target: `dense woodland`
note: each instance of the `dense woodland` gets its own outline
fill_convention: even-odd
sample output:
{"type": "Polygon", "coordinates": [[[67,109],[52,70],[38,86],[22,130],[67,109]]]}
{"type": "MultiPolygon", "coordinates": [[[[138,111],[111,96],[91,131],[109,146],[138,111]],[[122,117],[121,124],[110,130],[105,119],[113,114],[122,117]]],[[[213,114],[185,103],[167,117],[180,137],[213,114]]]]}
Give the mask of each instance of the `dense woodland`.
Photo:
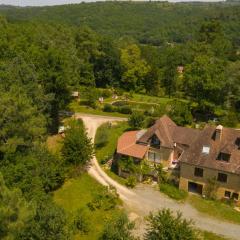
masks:
{"type": "Polygon", "coordinates": [[[65,109],[70,100],[71,91],[83,86],[91,92],[94,87],[112,88],[158,96],[185,99],[194,104],[190,110],[204,114],[214,113],[216,106],[224,110],[226,124],[233,127],[239,122],[240,102],[240,7],[238,3],[226,4],[180,4],[158,3],[116,3],[108,2],[41,8],[26,8],[0,7],[0,88],[1,92],[0,107],[0,239],[57,239],[69,239],[71,235],[66,218],[65,212],[52,201],[51,193],[60,187],[73,168],[83,167],[92,154],[92,148],[82,123],[74,123],[66,141],[62,159],[50,153],[45,144],[47,135],[57,132],[59,124],[59,111],[65,109]],[[79,158],[77,163],[71,156],[72,147],[68,144],[75,144],[77,149],[86,146],[78,155],[87,152],[87,158],[79,158]],[[184,67],[183,74],[177,70],[180,65],[184,67]],[[82,136],[79,143],[76,133],[82,136]],[[13,206],[12,201],[16,199],[18,204],[13,206]]]}

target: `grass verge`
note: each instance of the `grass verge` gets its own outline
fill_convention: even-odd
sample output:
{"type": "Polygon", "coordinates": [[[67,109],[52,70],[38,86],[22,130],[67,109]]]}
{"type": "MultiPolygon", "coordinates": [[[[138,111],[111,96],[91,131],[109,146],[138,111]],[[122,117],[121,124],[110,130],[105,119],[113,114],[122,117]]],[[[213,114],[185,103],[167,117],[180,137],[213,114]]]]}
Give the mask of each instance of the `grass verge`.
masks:
{"type": "Polygon", "coordinates": [[[211,232],[206,231],[202,231],[200,230],[201,235],[204,240],[229,240],[229,239],[222,236],[217,235],[211,232]]]}
{"type": "Polygon", "coordinates": [[[207,200],[195,195],[189,195],[188,201],[193,205],[198,211],[216,218],[238,224],[240,224],[240,213],[235,210],[234,210],[232,206],[226,204],[219,201],[207,200]]]}
{"type": "Polygon", "coordinates": [[[166,183],[161,183],[159,187],[161,192],[162,192],[171,198],[179,201],[180,200],[184,200],[186,199],[188,195],[186,191],[178,189],[178,188],[170,184],[166,183]]]}
{"type": "MultiPolygon", "coordinates": [[[[116,149],[118,139],[121,134],[129,128],[129,126],[127,122],[121,122],[114,124],[110,127],[105,126],[104,131],[105,131],[108,138],[104,146],[98,147],[95,149],[96,157],[99,162],[99,163],[103,163],[107,160],[105,159],[110,159],[113,155],[116,149]]],[[[102,126],[100,126],[97,131],[96,134],[95,139],[96,139],[100,138],[97,136],[102,133],[99,132],[102,130],[102,126]]]]}
{"type": "MultiPolygon", "coordinates": [[[[129,126],[127,122],[118,122],[110,127],[110,128],[105,125],[106,127],[103,125],[99,127],[96,133],[95,139],[98,139],[102,131],[106,131],[107,140],[104,146],[98,147],[95,148],[95,152],[98,162],[102,165],[113,156],[116,149],[118,139],[121,134],[129,128],[129,126]]],[[[106,173],[112,178],[121,184],[125,184],[126,183],[126,179],[120,177],[113,171],[109,169],[103,168],[106,173]]]]}

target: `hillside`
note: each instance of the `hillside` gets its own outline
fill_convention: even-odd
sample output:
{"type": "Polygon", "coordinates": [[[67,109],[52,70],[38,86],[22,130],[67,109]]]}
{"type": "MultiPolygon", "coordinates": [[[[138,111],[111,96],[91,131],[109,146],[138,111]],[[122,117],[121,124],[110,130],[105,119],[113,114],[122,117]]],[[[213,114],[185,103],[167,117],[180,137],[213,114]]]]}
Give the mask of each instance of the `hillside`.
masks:
{"type": "Polygon", "coordinates": [[[87,3],[49,7],[32,7],[26,8],[4,7],[0,7],[0,14],[5,15],[10,22],[23,21],[44,21],[62,23],[79,26],[86,25],[90,27],[97,32],[109,37],[118,38],[124,36],[130,36],[136,39],[141,43],[150,43],[154,45],[160,45],[165,42],[182,42],[194,38],[196,33],[199,29],[203,21],[207,19],[216,19],[220,21],[223,27],[225,34],[230,38],[239,43],[240,39],[238,32],[240,28],[240,3],[179,3],[141,2],[99,2],[97,3],[87,3]]]}

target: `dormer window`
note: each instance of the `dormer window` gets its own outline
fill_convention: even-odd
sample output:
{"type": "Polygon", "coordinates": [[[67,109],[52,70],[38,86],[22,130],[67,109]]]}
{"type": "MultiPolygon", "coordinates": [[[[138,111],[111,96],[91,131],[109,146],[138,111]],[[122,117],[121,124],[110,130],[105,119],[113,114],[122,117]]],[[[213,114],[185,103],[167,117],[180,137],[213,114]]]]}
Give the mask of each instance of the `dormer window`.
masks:
{"type": "Polygon", "coordinates": [[[240,137],[238,137],[235,142],[235,143],[240,151],[240,137]]]}
{"type": "Polygon", "coordinates": [[[208,155],[210,151],[210,147],[205,145],[204,145],[202,149],[202,153],[206,155],[208,155]]]}
{"type": "Polygon", "coordinates": [[[218,155],[217,160],[227,162],[229,162],[230,158],[231,155],[227,153],[220,152],[218,155]]]}
{"type": "Polygon", "coordinates": [[[150,141],[151,146],[160,147],[160,141],[157,137],[156,135],[153,135],[151,139],[151,143],[150,141]]]}

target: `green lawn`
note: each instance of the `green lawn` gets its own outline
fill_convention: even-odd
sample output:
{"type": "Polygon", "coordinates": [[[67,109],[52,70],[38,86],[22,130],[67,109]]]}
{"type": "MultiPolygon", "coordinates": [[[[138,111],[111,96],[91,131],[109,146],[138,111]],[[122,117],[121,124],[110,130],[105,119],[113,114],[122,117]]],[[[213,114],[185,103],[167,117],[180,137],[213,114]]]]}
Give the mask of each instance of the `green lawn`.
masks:
{"type": "Polygon", "coordinates": [[[141,94],[135,94],[134,92],[133,97],[131,100],[132,101],[144,102],[149,103],[166,104],[174,99],[170,98],[164,97],[160,97],[152,96],[141,94]]]}
{"type": "Polygon", "coordinates": [[[126,185],[127,180],[126,179],[119,176],[114,172],[109,169],[105,169],[104,171],[113,179],[119,183],[123,185],[126,185]]]}
{"type": "MultiPolygon", "coordinates": [[[[159,105],[166,106],[169,102],[173,100],[174,99],[162,97],[150,96],[142,94],[136,94],[134,93],[129,101],[124,100],[122,96],[118,98],[120,99],[114,100],[110,97],[111,98],[106,98],[104,99],[104,103],[110,103],[117,101],[126,101],[129,106],[134,110],[140,110],[144,111],[151,108],[151,107],[155,107],[159,105]]],[[[91,114],[102,115],[120,117],[124,117],[128,118],[129,114],[124,114],[116,112],[106,112],[102,111],[103,106],[104,104],[100,105],[102,104],[97,103],[98,108],[96,109],[83,105],[76,101],[72,101],[68,106],[69,110],[76,112],[82,112],[91,114]]]]}
{"type": "Polygon", "coordinates": [[[118,208],[107,211],[100,209],[94,211],[90,211],[86,204],[90,202],[94,197],[95,194],[101,193],[104,189],[104,187],[98,183],[91,177],[86,173],[77,178],[66,181],[64,185],[58,190],[54,194],[54,200],[68,212],[66,213],[73,214],[80,208],[84,208],[86,215],[88,216],[91,223],[90,226],[92,230],[86,235],[76,235],[74,239],[89,240],[98,239],[100,234],[103,229],[105,223],[109,220],[117,216],[122,211],[118,208]]]}
{"type": "Polygon", "coordinates": [[[217,235],[211,232],[205,231],[200,231],[203,238],[203,240],[228,240],[228,239],[222,236],[217,235]]]}
{"type": "Polygon", "coordinates": [[[188,194],[188,193],[184,191],[177,188],[177,187],[167,183],[161,183],[159,187],[161,192],[162,192],[171,198],[176,200],[181,201],[179,200],[183,201],[187,198],[188,194]]]}
{"type": "Polygon", "coordinates": [[[240,224],[240,213],[233,209],[233,207],[219,201],[215,201],[203,199],[201,197],[194,195],[189,195],[188,201],[200,212],[204,213],[216,218],[234,223],[240,224]]]}
{"type": "MultiPolygon", "coordinates": [[[[107,157],[111,158],[113,155],[115,151],[117,144],[118,139],[121,134],[129,128],[129,126],[127,122],[120,122],[113,125],[112,126],[112,127],[108,129],[105,130],[108,131],[108,140],[105,146],[98,148],[95,149],[96,157],[100,163],[107,157]]],[[[99,128],[96,133],[96,135],[95,139],[96,139],[98,134],[99,134],[99,128]]]]}
{"type": "Polygon", "coordinates": [[[123,114],[116,112],[105,112],[100,109],[94,109],[90,107],[82,105],[79,105],[79,103],[75,101],[74,101],[70,103],[68,107],[70,111],[82,113],[92,114],[97,115],[103,115],[107,116],[120,117],[127,118],[130,116],[127,114],[123,114]]]}
{"type": "MultiPolygon", "coordinates": [[[[113,155],[116,149],[118,139],[121,134],[129,128],[129,126],[127,122],[120,122],[115,125],[112,125],[112,127],[108,129],[107,128],[108,134],[108,140],[105,146],[97,148],[95,150],[96,157],[100,164],[105,160],[108,159],[110,159],[113,155]]],[[[105,172],[112,178],[122,184],[125,184],[126,180],[120,177],[112,171],[108,169],[105,169],[105,172]]],[[[99,128],[96,133],[96,139],[99,132],[99,128]]]]}

